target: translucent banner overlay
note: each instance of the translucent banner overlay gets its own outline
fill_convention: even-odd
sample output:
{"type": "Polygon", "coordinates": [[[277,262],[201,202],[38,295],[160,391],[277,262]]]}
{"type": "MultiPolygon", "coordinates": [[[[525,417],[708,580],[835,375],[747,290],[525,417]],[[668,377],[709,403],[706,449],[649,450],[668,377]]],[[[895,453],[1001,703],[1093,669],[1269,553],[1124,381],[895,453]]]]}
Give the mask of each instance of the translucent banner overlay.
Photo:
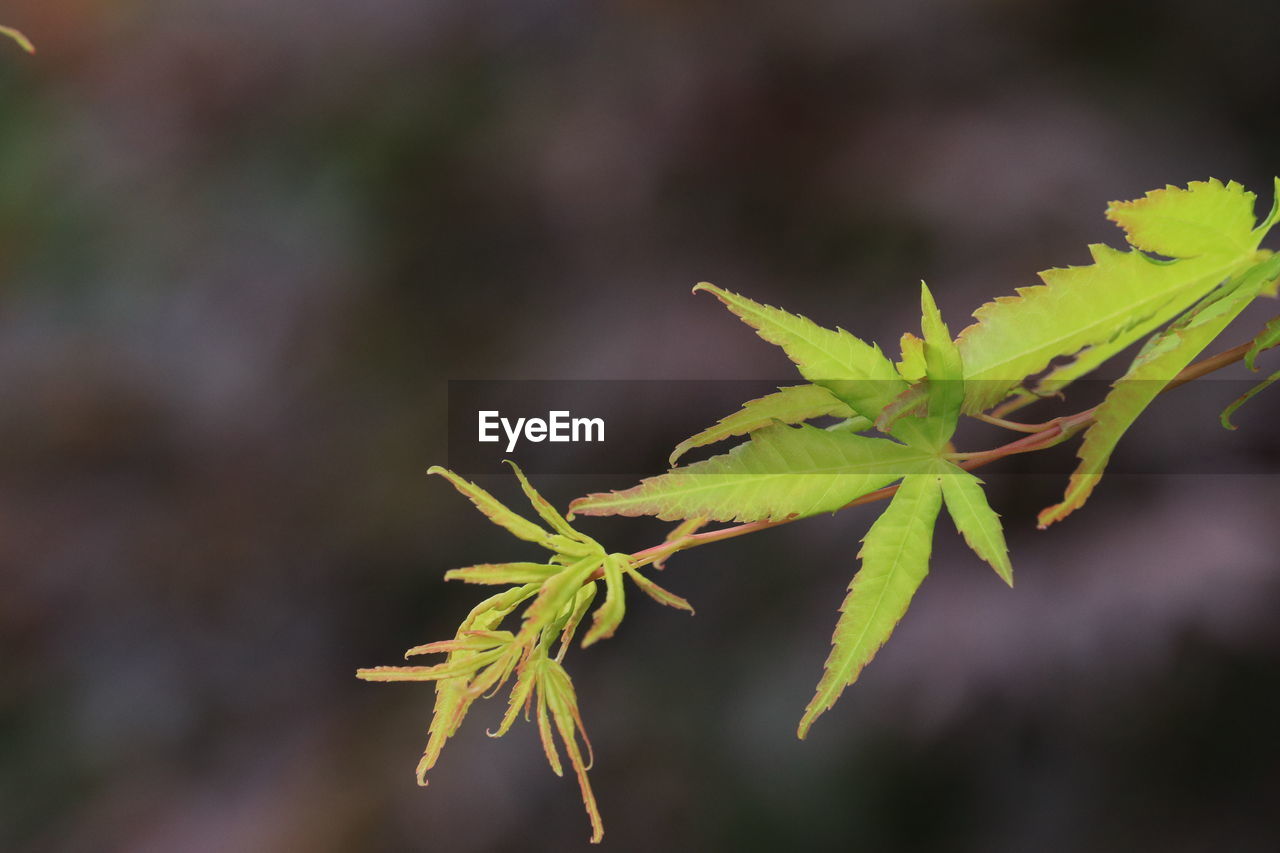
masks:
{"type": "MultiPolygon", "coordinates": [[[[468,477],[506,472],[503,460],[513,460],[531,475],[653,475],[669,470],[668,458],[677,445],[741,409],[744,403],[802,383],[781,380],[453,380],[448,387],[448,467],[468,477]]],[[[1280,413],[1280,392],[1260,395],[1234,415],[1240,430],[1231,433],[1219,425],[1220,412],[1259,381],[1251,376],[1243,379],[1204,378],[1156,397],[1124,436],[1105,470],[1114,474],[1280,474],[1280,433],[1274,426],[1280,413]]],[[[1043,398],[1005,416],[1009,420],[1032,425],[1086,410],[1116,390],[1111,381],[1090,379],[1073,382],[1060,398],[1043,398]]],[[[1007,473],[1068,474],[1077,468],[1078,437],[1051,449],[999,461],[988,469],[1007,473]]],[[[1024,438],[1024,434],[963,416],[953,442],[959,452],[985,451],[1024,438]]],[[[726,452],[749,438],[739,435],[688,450],[678,463],[684,465],[726,452]]],[[[890,397],[901,389],[847,381],[841,387],[842,396],[890,397]]],[[[843,421],[840,413],[811,419],[812,425],[829,429],[843,421]]],[[[1145,397],[1160,389],[1155,383],[1128,383],[1136,396],[1145,397]]],[[[889,438],[873,426],[859,434],[882,439],[889,438]]]]}

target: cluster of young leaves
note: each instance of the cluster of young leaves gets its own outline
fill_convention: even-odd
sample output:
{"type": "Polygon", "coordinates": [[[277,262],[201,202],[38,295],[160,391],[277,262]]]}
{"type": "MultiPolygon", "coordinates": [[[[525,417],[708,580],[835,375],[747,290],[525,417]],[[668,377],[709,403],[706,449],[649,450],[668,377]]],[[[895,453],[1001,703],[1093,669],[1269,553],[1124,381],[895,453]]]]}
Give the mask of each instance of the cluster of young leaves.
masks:
{"type": "Polygon", "coordinates": [[[533,710],[548,763],[557,775],[564,775],[556,740],[557,736],[576,775],[592,828],[591,842],[600,842],[604,827],[587,775],[593,759],[570,678],[562,663],[566,652],[603,584],[605,600],[597,607],[581,644],[584,648],[613,635],[625,615],[625,577],[659,603],[694,612],[687,601],[661,587],[640,572],[640,565],[626,554],[608,553],[598,542],[577,530],[532,487],[517,465],[510,463],[523,491],[545,527],[509,509],[481,487],[437,466],[427,472],[443,476],[490,520],[518,538],[545,548],[551,555],[546,561],[475,565],[446,572],[445,579],[508,587],[474,607],[451,639],[409,648],[404,657],[443,653],[445,661],[431,666],[382,666],[357,670],[357,677],[369,681],[434,681],[436,700],[426,748],[416,770],[419,785],[427,785],[426,774],[435,765],[446,741],[458,730],[474,700],[500,691],[514,677],[508,708],[493,738],[506,734],[522,711],[527,719],[533,710]],[[502,627],[523,606],[523,614],[514,630],[502,627]]]}
{"type": "MultiPolygon", "coordinates": [[[[670,456],[671,470],[625,490],[586,495],[563,516],[542,498],[513,464],[519,483],[545,527],[511,511],[482,489],[447,470],[434,467],[496,524],[551,553],[545,562],[486,564],[449,571],[445,578],[507,587],[472,609],[452,639],[412,648],[408,655],[445,654],[440,665],[363,668],[358,676],[370,681],[433,681],[436,705],[418,775],[420,785],[475,700],[513,681],[507,711],[493,737],[507,732],[520,712],[533,710],[552,770],[562,775],[556,735],[579,781],[596,842],[603,834],[587,775],[591,753],[563,657],[603,585],[583,646],[612,635],[623,618],[625,577],[660,603],[692,611],[688,603],[639,573],[686,547],[883,497],[891,498],[864,537],[819,683],[798,724],[800,738],[857,678],[901,620],[929,569],[934,529],[943,506],[969,547],[1011,587],[1012,570],[1001,523],[970,467],[990,461],[993,451],[962,453],[951,443],[962,415],[1030,431],[1035,448],[1051,446],[1084,429],[1078,462],[1062,501],[1039,514],[1043,528],[1085,504],[1118,442],[1140,413],[1257,297],[1276,297],[1280,257],[1258,247],[1278,216],[1275,204],[1262,222],[1254,222],[1254,195],[1233,182],[1211,180],[1150,192],[1142,199],[1111,204],[1106,215],[1126,233],[1126,249],[1090,245],[1093,264],[1043,271],[1042,282],[978,308],[975,322],[953,339],[926,285],[921,284],[921,335],[903,334],[896,363],[873,343],[703,282],[693,290],[710,293],[794,363],[804,381],[753,401],[678,445],[670,456]],[[1048,394],[1055,394],[1115,355],[1146,339],[1127,371],[1095,409],[1040,425],[1015,425],[1002,417],[1048,394]],[[651,516],[680,523],[662,545],[631,555],[611,553],[570,524],[575,515],[651,516]],[[739,436],[746,439],[725,453],[678,467],[687,451],[739,436]],[[697,533],[710,521],[739,522],[737,527],[697,533]],[[811,423],[818,418],[840,419],[826,428],[811,423]]],[[[1244,359],[1252,370],[1261,352],[1280,345],[1279,317],[1256,335],[1244,359]]],[[[1241,404],[1280,378],[1277,371],[1221,413],[1224,427],[1241,404]]]]}
{"type": "MultiPolygon", "coordinates": [[[[1062,388],[1144,337],[1149,338],[1128,370],[1092,415],[1063,501],[1040,514],[1041,527],[1061,519],[1087,501],[1119,439],[1147,405],[1259,295],[1275,295],[1280,259],[1258,246],[1276,218],[1276,208],[1259,224],[1253,218],[1254,196],[1237,184],[1211,180],[1150,192],[1141,200],[1112,203],[1106,215],[1126,232],[1126,250],[1092,245],[1093,264],[1041,272],[1042,283],[980,307],[974,323],[952,340],[926,287],[922,291],[922,337],[903,335],[896,365],[875,344],[703,282],[694,289],[711,293],[766,340],[781,347],[807,381],[754,401],[676,447],[672,464],[689,449],[743,434],[749,439],[727,453],[670,470],[626,490],[589,495],[570,504],[573,512],[588,515],[652,515],[664,520],[777,521],[833,511],[897,482],[897,491],[865,537],[821,680],[799,724],[800,738],[858,675],[893,631],[928,570],[933,528],[943,503],[969,545],[1011,585],[1012,577],[1002,529],[977,478],[956,464],[966,458],[949,444],[960,414],[1005,413],[1062,388]],[[846,419],[822,430],[806,422],[825,415],[846,419]]],[[[1258,337],[1250,358],[1278,341],[1275,322],[1258,337]]],[[[1278,378],[1273,375],[1246,398],[1278,378]]]]}

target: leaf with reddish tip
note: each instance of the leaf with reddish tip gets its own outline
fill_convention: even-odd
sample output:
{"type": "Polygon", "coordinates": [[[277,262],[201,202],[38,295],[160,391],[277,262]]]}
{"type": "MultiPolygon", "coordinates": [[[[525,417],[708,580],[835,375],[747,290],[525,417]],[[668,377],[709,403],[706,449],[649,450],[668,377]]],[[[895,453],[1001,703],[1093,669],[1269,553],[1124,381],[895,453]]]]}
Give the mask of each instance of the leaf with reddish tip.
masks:
{"type": "Polygon", "coordinates": [[[516,463],[510,460],[504,461],[512,468],[518,479],[522,490],[538,514],[552,529],[571,540],[588,541],[584,536],[571,527],[565,518],[544,498],[537,492],[516,463]]]}
{"type": "Polygon", "coordinates": [[[545,754],[553,772],[558,776],[563,776],[563,769],[555,743],[553,730],[550,721],[547,695],[544,689],[539,689],[537,697],[537,720],[540,738],[545,754]]]}
{"type": "Polygon", "coordinates": [[[1248,254],[1255,249],[1261,236],[1254,233],[1254,207],[1256,196],[1234,181],[1224,184],[1216,179],[1191,182],[1186,189],[1172,185],[1148,192],[1142,199],[1111,203],[1107,210],[1107,217],[1124,229],[1129,243],[1139,249],[1173,258],[1189,258],[1212,254],[1248,254]]]}
{"type": "Polygon", "coordinates": [[[859,554],[861,567],[850,584],[832,640],[833,646],[824,666],[824,673],[799,725],[798,736],[803,739],[818,716],[831,707],[848,685],[852,684],[892,633],[928,571],[933,529],[942,502],[941,485],[936,474],[918,474],[906,477],[888,506],[868,531],[859,554]]]}
{"type": "Polygon", "coordinates": [[[902,417],[923,417],[927,415],[929,396],[929,390],[926,382],[920,381],[905,390],[882,410],[875,422],[875,427],[881,432],[890,433],[902,417]]]}
{"type": "Polygon", "coordinates": [[[637,569],[629,568],[628,573],[640,589],[660,604],[694,613],[694,609],[688,601],[681,597],[672,593],[641,574],[637,569]]]}
{"type": "Polygon", "coordinates": [[[507,733],[523,709],[526,713],[533,698],[533,691],[535,686],[537,670],[534,665],[526,664],[520,673],[510,695],[508,707],[499,725],[498,730],[487,732],[490,737],[501,737],[507,733]]]}
{"type": "Polygon", "coordinates": [[[580,589],[575,599],[574,607],[561,631],[559,651],[556,656],[556,661],[562,661],[565,654],[578,628],[597,595],[598,585],[595,581],[590,581],[580,589]]]}
{"type": "Polygon", "coordinates": [[[385,666],[357,669],[357,678],[368,681],[432,681],[468,675],[479,668],[496,660],[501,656],[501,650],[493,650],[460,660],[451,660],[432,666],[385,666]]]}
{"type": "Polygon", "coordinates": [[[524,562],[514,563],[482,564],[450,570],[445,573],[444,580],[459,580],[474,584],[495,585],[541,583],[554,574],[562,570],[563,566],[524,562]]]}
{"type": "Polygon", "coordinates": [[[428,469],[428,474],[436,474],[445,478],[461,493],[465,496],[485,515],[496,524],[505,528],[518,538],[552,548],[550,534],[539,526],[509,509],[481,487],[440,466],[434,466],[428,469]]]}
{"type": "MultiPolygon", "coordinates": [[[[456,733],[476,696],[470,689],[469,678],[464,675],[435,682],[435,701],[425,749],[415,771],[420,785],[427,785],[426,773],[435,765],[447,740],[456,733]]],[[[538,585],[530,584],[511,589],[490,597],[473,608],[459,628],[459,635],[472,630],[489,630],[495,628],[521,603],[536,592],[538,585]]],[[[457,660],[476,653],[468,651],[457,651],[450,654],[450,660],[457,660]]]]}
{"type": "Polygon", "coordinates": [[[562,612],[572,601],[581,588],[604,560],[604,554],[583,557],[563,569],[544,583],[534,601],[525,611],[521,629],[515,641],[517,645],[527,646],[536,641],[541,631],[560,617],[562,612]]]}
{"type": "Polygon", "coordinates": [[[490,632],[486,631],[461,631],[456,639],[425,644],[411,648],[405,652],[405,657],[460,651],[484,651],[511,642],[513,636],[507,631],[490,632]]]}
{"type": "Polygon", "coordinates": [[[846,404],[834,397],[830,391],[819,385],[809,384],[781,388],[776,392],[745,403],[739,411],[727,416],[708,428],[677,445],[669,459],[671,467],[688,450],[735,436],[744,435],[777,422],[793,424],[824,416],[851,417],[853,413],[846,404]]]}
{"type": "Polygon", "coordinates": [[[906,332],[901,337],[900,341],[901,359],[896,366],[903,379],[913,384],[924,378],[927,371],[923,340],[910,332],[906,332]]]}
{"type": "Polygon", "coordinates": [[[596,800],[588,779],[587,771],[593,762],[590,743],[583,726],[572,684],[566,671],[555,661],[545,661],[542,688],[556,728],[570,763],[575,772],[592,829],[591,843],[599,843],[603,836],[603,824],[596,800]],[[588,752],[588,758],[585,762],[577,741],[580,736],[588,752]]]}
{"type": "MultiPolygon", "coordinates": [[[[668,545],[680,542],[691,536],[707,523],[708,519],[704,517],[697,517],[681,521],[665,538],[663,544],[668,545]]],[[[667,554],[653,561],[652,566],[659,571],[664,570],[666,562],[673,554],[667,554]]]]}
{"type": "Polygon", "coordinates": [[[19,45],[22,49],[31,54],[36,53],[36,49],[30,40],[20,31],[14,28],[6,26],[0,26],[0,34],[11,39],[19,45]]]}
{"type": "Polygon", "coordinates": [[[956,527],[972,550],[992,567],[1001,579],[1013,587],[1012,571],[1008,551],[999,517],[988,503],[980,479],[954,464],[942,462],[939,472],[945,504],[956,527]]]}

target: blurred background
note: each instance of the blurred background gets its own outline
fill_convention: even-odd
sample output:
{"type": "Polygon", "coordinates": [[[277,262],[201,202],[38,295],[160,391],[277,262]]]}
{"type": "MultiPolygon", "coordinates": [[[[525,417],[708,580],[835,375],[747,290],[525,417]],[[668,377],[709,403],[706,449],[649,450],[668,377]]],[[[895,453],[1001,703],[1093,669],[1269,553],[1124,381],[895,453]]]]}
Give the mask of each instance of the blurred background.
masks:
{"type": "MultiPolygon", "coordinates": [[[[1274,49],[1280,6],[1269,2],[924,0],[780,3],[349,0],[7,0],[0,22],[24,29],[40,53],[0,47],[0,849],[23,851],[467,851],[584,849],[589,830],[573,782],[551,774],[529,725],[490,741],[503,699],[477,707],[422,790],[412,780],[433,702],[430,686],[358,683],[356,667],[396,663],[405,647],[446,637],[483,591],[442,582],[446,568],[532,556],[424,469],[444,460],[448,379],[745,379],[789,375],[785,360],[690,285],[702,278],[890,345],[918,322],[917,281],[927,278],[954,330],[983,300],[1033,282],[1036,269],[1088,261],[1086,243],[1121,239],[1102,215],[1107,201],[1214,175],[1258,190],[1265,209],[1280,162],[1280,98],[1274,49]]],[[[1163,398],[1121,454],[1166,475],[1110,476],[1084,511],[1044,533],[1033,520],[1065,483],[1026,458],[989,470],[994,506],[1005,516],[1019,586],[1010,592],[940,524],[933,573],[889,646],[803,744],[792,733],[818,676],[869,507],[721,544],[674,558],[662,582],[699,607],[695,618],[636,599],[617,638],[567,658],[598,759],[594,773],[610,850],[1280,850],[1280,573],[1278,393],[1243,410],[1231,435],[1215,422],[1238,388],[1163,398]],[[1180,460],[1207,454],[1230,464],[1177,476],[1180,460]]],[[[583,524],[617,551],[653,545],[665,526],[604,519],[583,524]]],[[[627,479],[547,477],[539,485],[556,504],[627,479]]],[[[1235,344],[1276,310],[1268,304],[1227,335],[1235,344]]],[[[696,431],[672,392],[672,436],[696,431]]],[[[655,436],[651,470],[662,470],[671,443],[655,436]]],[[[514,501],[508,478],[483,483],[514,501]]]]}

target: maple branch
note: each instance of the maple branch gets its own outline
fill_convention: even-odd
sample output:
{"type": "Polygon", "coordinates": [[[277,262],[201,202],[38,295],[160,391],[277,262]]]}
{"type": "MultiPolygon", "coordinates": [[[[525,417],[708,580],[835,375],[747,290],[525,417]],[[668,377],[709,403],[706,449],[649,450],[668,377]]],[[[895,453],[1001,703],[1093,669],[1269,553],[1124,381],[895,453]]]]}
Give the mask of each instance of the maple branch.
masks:
{"type": "MultiPolygon", "coordinates": [[[[1066,440],[1094,421],[1096,407],[1036,425],[1001,423],[1003,419],[977,415],[980,420],[1021,430],[1035,430],[1022,438],[986,451],[952,454],[958,465],[966,470],[979,468],[1008,456],[1047,449],[1066,440]]],[[[749,522],[700,533],[692,533],[629,555],[636,565],[641,566],[663,560],[680,551],[787,524],[801,518],[793,515],[779,520],[749,522]]],[[[1162,394],[1242,360],[1254,344],[1250,341],[1194,363],[1182,370],[1161,390],[1162,394]]],[[[900,487],[896,484],[866,494],[841,507],[837,511],[884,500],[893,496],[900,487]]]]}

